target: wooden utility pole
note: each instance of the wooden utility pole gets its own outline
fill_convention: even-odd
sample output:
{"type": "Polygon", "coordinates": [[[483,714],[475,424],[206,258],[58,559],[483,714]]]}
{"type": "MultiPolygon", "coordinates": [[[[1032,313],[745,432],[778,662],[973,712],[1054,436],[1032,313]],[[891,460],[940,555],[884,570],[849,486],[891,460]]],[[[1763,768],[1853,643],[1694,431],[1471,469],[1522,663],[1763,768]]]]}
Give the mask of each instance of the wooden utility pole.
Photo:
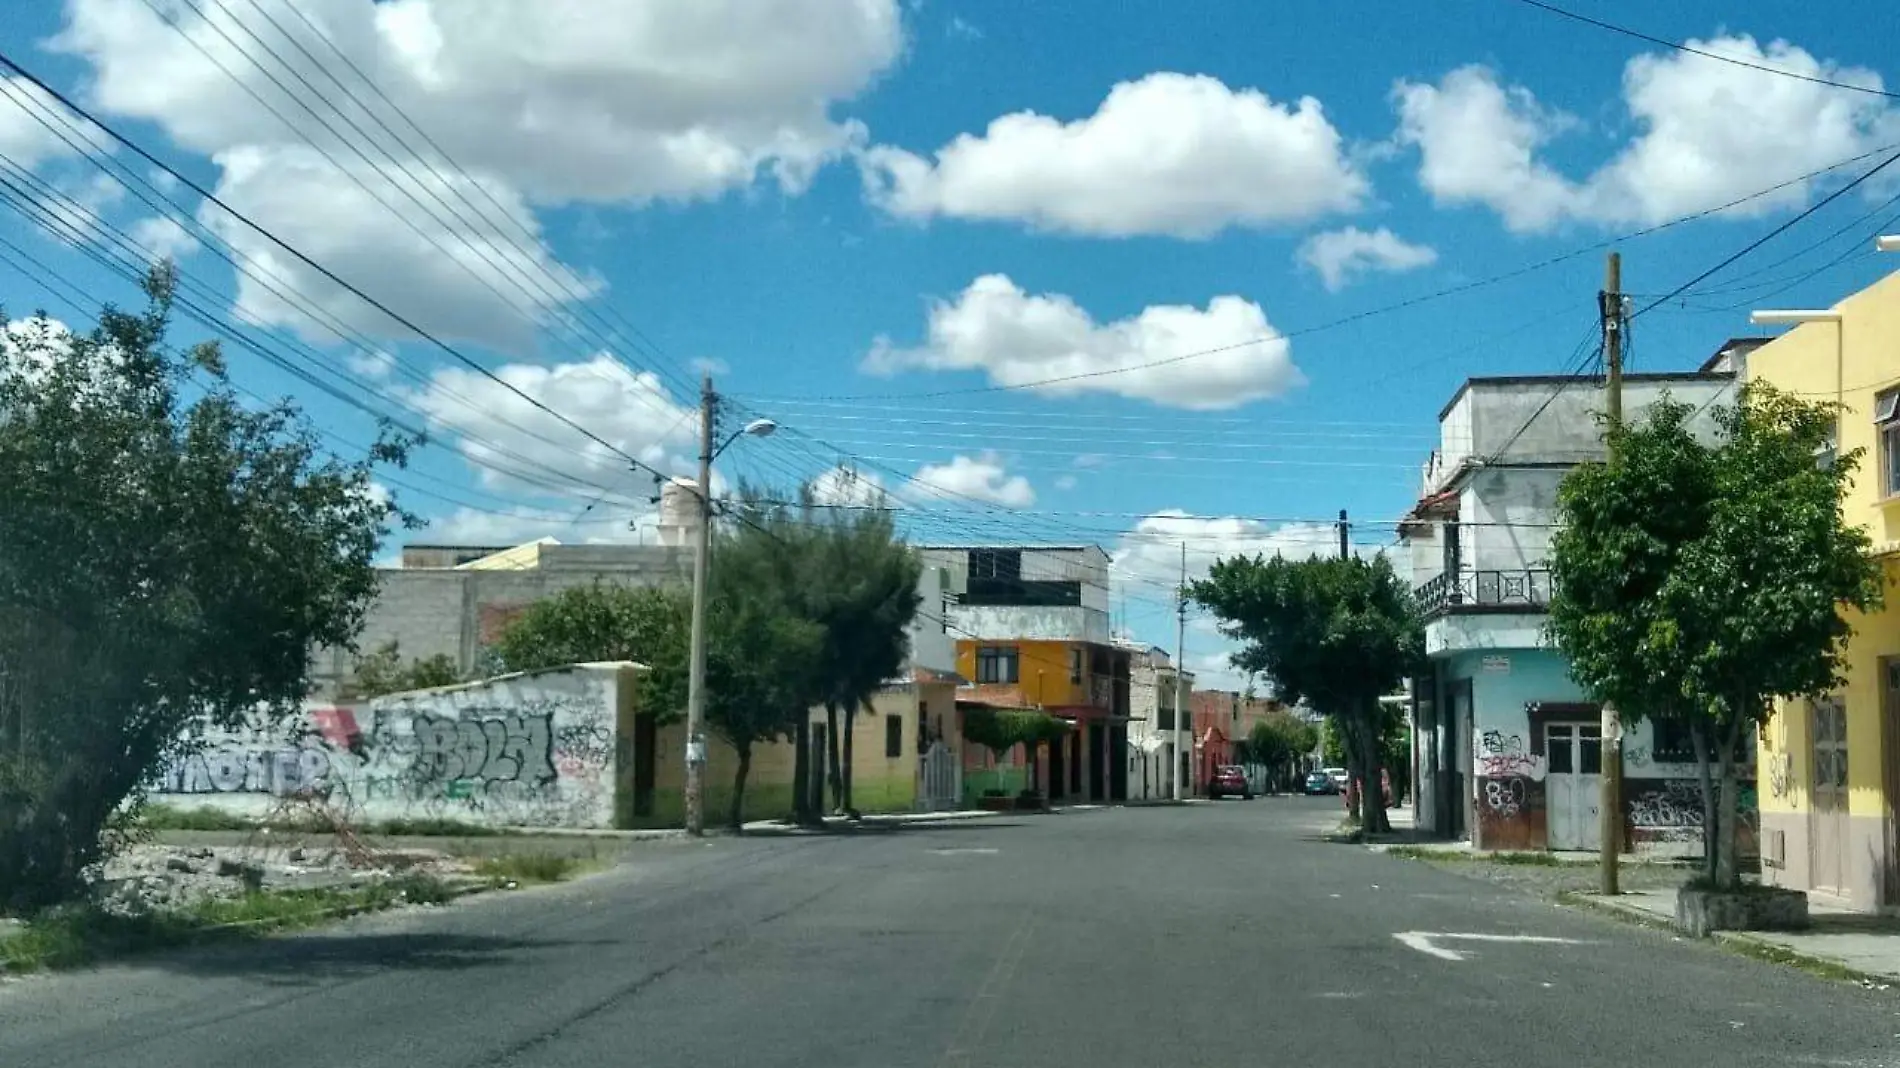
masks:
{"type": "Polygon", "coordinates": [[[1181,546],[1181,568],[1180,583],[1177,593],[1177,642],[1175,672],[1174,766],[1170,773],[1173,783],[1173,800],[1178,802],[1184,799],[1183,783],[1184,773],[1183,763],[1185,726],[1189,696],[1185,678],[1186,589],[1187,579],[1187,546],[1184,541],[1181,546]]]}
{"type": "Polygon", "coordinates": [[[706,625],[711,516],[710,483],[717,409],[717,398],[710,375],[702,380],[701,445],[695,500],[696,525],[693,561],[685,781],[685,824],[688,835],[701,836],[704,826],[703,783],[706,754],[704,725],[706,658],[706,625]]]}
{"type": "MultiPolygon", "coordinates": [[[[1613,897],[1620,893],[1618,864],[1622,829],[1620,723],[1613,701],[1604,701],[1601,712],[1600,771],[1600,894],[1613,897]]],[[[1616,434],[1622,426],[1622,399],[1624,307],[1620,283],[1620,255],[1613,251],[1608,254],[1605,288],[1599,298],[1606,368],[1606,410],[1610,434],[1609,459],[1616,461],[1616,434]]]]}

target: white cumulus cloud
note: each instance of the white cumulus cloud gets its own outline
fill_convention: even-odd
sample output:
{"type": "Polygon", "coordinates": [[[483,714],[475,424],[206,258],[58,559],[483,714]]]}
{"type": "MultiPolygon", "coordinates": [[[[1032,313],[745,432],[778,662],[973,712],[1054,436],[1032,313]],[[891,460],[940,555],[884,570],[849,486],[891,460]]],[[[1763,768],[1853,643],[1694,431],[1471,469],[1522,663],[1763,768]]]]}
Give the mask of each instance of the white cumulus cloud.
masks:
{"type": "Polygon", "coordinates": [[[991,451],[975,456],[955,455],[948,463],[923,466],[913,477],[913,482],[928,494],[955,501],[971,499],[1010,508],[1025,508],[1035,504],[1036,494],[1026,477],[1010,474],[999,456],[991,451]]]}
{"type": "MultiPolygon", "coordinates": [[[[713,198],[769,180],[791,195],[804,191],[817,169],[863,143],[862,125],[831,114],[900,58],[905,34],[898,0],[697,0],[687,3],[575,0],[387,0],[261,0],[239,4],[159,4],[178,31],[143,0],[71,0],[53,47],[84,62],[87,101],[103,114],[153,123],[178,145],[208,157],[218,169],[217,192],[241,211],[429,332],[519,352],[536,330],[599,288],[555,259],[532,210],[562,204],[628,205],[713,198]],[[378,109],[389,131],[351,108],[334,75],[363,99],[376,99],[349,68],[358,67],[395,105],[378,109]],[[351,114],[355,128],[298,88],[307,81],[351,114]],[[436,153],[396,114],[399,109],[443,151],[436,153]]],[[[244,253],[353,328],[393,338],[408,332],[235,222],[207,209],[205,220],[244,253]]],[[[239,281],[238,313],[327,342],[334,336],[252,279],[239,281]]],[[[0,107],[0,149],[29,159],[58,151],[0,107]]]]}
{"type": "Polygon", "coordinates": [[[435,371],[425,386],[403,391],[403,399],[427,417],[430,431],[455,444],[471,460],[484,486],[519,493],[562,496],[574,500],[595,499],[604,489],[623,504],[643,504],[654,494],[653,475],[632,469],[625,455],[671,476],[693,472],[697,408],[677,403],[652,373],[635,371],[604,353],[585,361],[552,365],[506,364],[495,370],[496,377],[519,390],[519,394],[471,370],[450,366],[435,371]],[[607,448],[523,397],[522,393],[615,447],[607,448]]]}
{"type": "MultiPolygon", "coordinates": [[[[560,263],[539,235],[539,225],[525,203],[508,186],[447,175],[423,183],[445,200],[456,194],[494,198],[490,216],[404,211],[400,223],[384,205],[404,206],[398,182],[368,166],[349,168],[346,175],[309,147],[240,147],[216,157],[223,171],[216,190],[222,200],[331,272],[429,333],[512,351],[525,351],[549,314],[541,303],[560,305],[591,295],[599,286],[560,263]]],[[[239,276],[237,310],[253,322],[290,327],[314,341],[336,342],[329,318],[372,336],[403,337],[410,331],[320,272],[213,205],[201,207],[201,221],[263,270],[239,276]]]]}
{"type": "Polygon", "coordinates": [[[995,274],[979,277],[953,300],[935,302],[929,310],[926,340],[914,348],[903,348],[887,338],[879,338],[863,363],[868,372],[886,374],[908,369],[983,371],[993,384],[1015,387],[1062,377],[1070,379],[1034,388],[1050,394],[1109,393],[1171,407],[1205,410],[1228,408],[1285,393],[1305,381],[1291,359],[1289,343],[1276,332],[1259,306],[1238,296],[1215,296],[1204,309],[1180,305],[1151,305],[1132,317],[1101,324],[1069,297],[1058,294],[1030,295],[1005,275],[995,274]]]}
{"type": "Polygon", "coordinates": [[[1370,185],[1349,157],[1343,139],[1316,98],[1306,97],[1291,105],[1275,102],[1257,90],[1230,88],[1214,77],[1158,72],[1114,87],[1093,115],[1067,122],[1028,110],[996,118],[982,135],[962,134],[927,158],[901,148],[879,145],[862,152],[862,169],[871,200],[894,215],[919,220],[935,216],[1019,222],[1035,228],[1104,237],[1155,234],[1202,239],[1229,227],[1260,227],[1305,221],[1360,206],[1370,185]]]}
{"type": "Polygon", "coordinates": [[[1301,244],[1297,254],[1299,261],[1317,272],[1328,291],[1338,291],[1362,274],[1370,272],[1403,272],[1427,266],[1437,261],[1439,254],[1432,248],[1407,242],[1385,227],[1369,232],[1355,226],[1313,235],[1301,244]]]}
{"type": "MultiPolygon", "coordinates": [[[[1497,72],[1478,65],[1455,69],[1434,84],[1401,81],[1392,94],[1399,117],[1398,141],[1420,151],[1419,183],[1440,204],[1489,206],[1516,232],[1544,232],[1566,221],[1645,226],[1709,209],[1874,149],[1900,136],[1900,110],[1877,96],[1757,71],[1688,54],[1674,52],[1634,56],[1624,68],[1620,95],[1634,134],[1583,178],[1568,177],[1543,157],[1547,143],[1582,126],[1577,119],[1541,105],[1527,87],[1504,84],[1497,72]]],[[[1784,40],[1762,43],[1739,33],[1686,41],[1692,48],[1813,78],[1878,89],[1884,85],[1876,72],[1826,61],[1784,40]]],[[[1819,180],[1804,180],[1730,210],[1737,215],[1759,215],[1808,203],[1819,180]]]]}

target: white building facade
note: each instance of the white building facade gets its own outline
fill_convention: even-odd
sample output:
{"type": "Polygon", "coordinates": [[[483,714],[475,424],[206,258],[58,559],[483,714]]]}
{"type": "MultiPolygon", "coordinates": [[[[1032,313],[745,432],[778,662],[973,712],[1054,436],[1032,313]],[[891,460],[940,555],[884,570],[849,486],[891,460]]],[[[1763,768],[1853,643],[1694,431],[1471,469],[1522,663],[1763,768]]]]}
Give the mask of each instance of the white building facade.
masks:
{"type": "MultiPolygon", "coordinates": [[[[1440,412],[1441,443],[1426,464],[1420,498],[1400,528],[1426,621],[1429,674],[1414,681],[1412,701],[1417,789],[1413,792],[1418,826],[1446,837],[1465,838],[1485,850],[1593,850],[1600,845],[1601,711],[1570,677],[1567,660],[1546,637],[1545,616],[1552,593],[1548,554],[1558,519],[1557,493],[1563,478],[1574,465],[1604,458],[1602,380],[1578,375],[1471,379],[1440,412]]],[[[1638,722],[1623,733],[1625,842],[1645,851],[1690,851],[1700,839],[1700,810],[1687,740],[1638,722]]],[[[1705,438],[1714,432],[1714,407],[1732,401],[1735,379],[1719,356],[1696,373],[1626,375],[1623,400],[1625,418],[1635,421],[1664,396],[1697,407],[1693,425],[1705,438]]]]}

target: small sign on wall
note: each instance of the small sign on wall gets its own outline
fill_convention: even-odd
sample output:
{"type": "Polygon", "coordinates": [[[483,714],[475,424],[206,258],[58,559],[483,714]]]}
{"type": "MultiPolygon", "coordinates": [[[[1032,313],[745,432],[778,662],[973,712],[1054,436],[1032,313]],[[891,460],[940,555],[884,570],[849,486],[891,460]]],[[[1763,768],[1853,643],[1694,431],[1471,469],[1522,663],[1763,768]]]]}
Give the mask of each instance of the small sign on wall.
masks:
{"type": "Polygon", "coordinates": [[[1509,674],[1511,669],[1511,661],[1508,656],[1495,655],[1482,658],[1481,665],[1483,673],[1490,674],[1509,674]]]}

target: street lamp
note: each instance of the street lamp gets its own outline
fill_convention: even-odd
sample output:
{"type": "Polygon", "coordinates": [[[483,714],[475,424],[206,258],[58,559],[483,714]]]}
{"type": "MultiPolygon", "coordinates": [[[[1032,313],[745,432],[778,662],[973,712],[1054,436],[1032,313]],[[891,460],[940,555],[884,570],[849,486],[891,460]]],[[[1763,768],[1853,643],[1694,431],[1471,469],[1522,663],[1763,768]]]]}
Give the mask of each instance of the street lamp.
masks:
{"type": "Polygon", "coordinates": [[[712,462],[741,437],[768,437],[779,428],[774,420],[763,418],[752,420],[715,448],[713,444],[717,399],[709,375],[702,386],[701,452],[696,490],[697,514],[693,568],[685,791],[685,820],[687,833],[696,837],[704,833],[704,770],[706,759],[704,728],[707,590],[712,512],[710,488],[712,462]]]}
{"type": "Polygon", "coordinates": [[[1883,235],[1877,237],[1875,243],[1877,251],[1888,252],[1900,251],[1900,235],[1883,235]]]}
{"type": "Polygon", "coordinates": [[[1826,309],[1796,309],[1792,310],[1756,310],[1750,312],[1750,322],[1755,325],[1799,325],[1811,323],[1832,323],[1835,327],[1837,405],[1843,401],[1844,320],[1841,311],[1826,309]]]}

